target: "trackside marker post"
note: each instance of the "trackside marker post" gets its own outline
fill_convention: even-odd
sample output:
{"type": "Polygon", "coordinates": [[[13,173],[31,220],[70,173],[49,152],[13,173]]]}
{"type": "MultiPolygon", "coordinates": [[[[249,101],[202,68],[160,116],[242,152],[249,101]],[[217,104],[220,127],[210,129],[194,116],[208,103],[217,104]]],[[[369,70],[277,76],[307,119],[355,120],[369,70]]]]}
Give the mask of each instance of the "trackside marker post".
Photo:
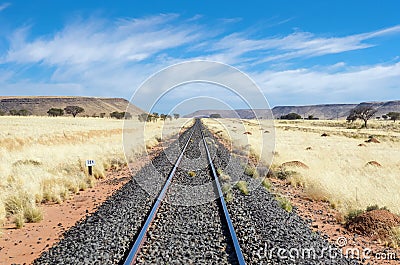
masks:
{"type": "Polygon", "coordinates": [[[88,168],[88,173],[91,177],[93,174],[93,172],[92,168],[95,164],[95,160],[86,160],[86,165],[88,168]]]}

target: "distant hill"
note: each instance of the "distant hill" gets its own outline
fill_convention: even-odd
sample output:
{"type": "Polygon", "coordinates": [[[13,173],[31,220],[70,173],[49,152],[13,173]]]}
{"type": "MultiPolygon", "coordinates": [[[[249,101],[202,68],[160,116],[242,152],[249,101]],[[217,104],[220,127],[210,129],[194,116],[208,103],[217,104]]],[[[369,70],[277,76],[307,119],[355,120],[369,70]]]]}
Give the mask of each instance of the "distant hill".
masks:
{"type": "MultiPolygon", "coordinates": [[[[326,104],[316,105],[294,106],[277,106],[272,109],[273,117],[278,118],[292,112],[296,113],[306,118],[310,115],[320,119],[345,119],[349,114],[350,110],[359,105],[372,104],[374,108],[377,108],[378,110],[375,116],[381,116],[391,111],[400,112],[400,99],[395,101],[377,102],[364,102],[357,104],[326,104]]],[[[261,109],[256,109],[252,111],[248,109],[239,109],[237,110],[200,110],[184,116],[188,118],[199,116],[208,116],[211,114],[220,114],[224,118],[235,118],[250,119],[255,117],[255,115],[260,118],[267,118],[269,111],[261,109]]]]}
{"type": "Polygon", "coordinates": [[[139,108],[130,104],[128,100],[121,98],[108,98],[86,97],[60,96],[8,96],[6,97],[0,97],[0,110],[7,113],[11,110],[18,110],[25,109],[32,113],[32,115],[43,116],[47,116],[47,111],[51,108],[60,108],[64,109],[66,106],[75,105],[84,108],[85,112],[77,116],[87,116],[100,115],[100,113],[106,113],[106,117],[110,115],[108,114],[115,111],[121,112],[125,111],[129,105],[129,111],[133,116],[144,112],[139,108]]]}
{"type": "Polygon", "coordinates": [[[201,117],[207,117],[211,115],[212,114],[219,114],[224,118],[235,118],[248,119],[252,119],[256,117],[261,118],[267,118],[271,116],[271,112],[269,110],[263,109],[256,109],[252,110],[248,109],[239,109],[235,110],[199,110],[187,115],[183,116],[184,118],[201,117]]]}

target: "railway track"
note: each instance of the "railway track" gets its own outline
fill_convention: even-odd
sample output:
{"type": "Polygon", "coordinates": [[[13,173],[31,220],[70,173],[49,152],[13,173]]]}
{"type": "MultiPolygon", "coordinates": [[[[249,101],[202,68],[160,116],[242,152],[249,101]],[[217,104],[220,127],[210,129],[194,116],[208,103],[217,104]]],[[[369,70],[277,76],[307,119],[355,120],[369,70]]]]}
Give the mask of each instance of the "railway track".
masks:
{"type": "Polygon", "coordinates": [[[115,193],[93,213],[89,214],[65,233],[60,241],[42,254],[33,264],[37,265],[52,264],[238,264],[319,264],[358,264],[357,260],[351,260],[341,256],[338,250],[328,251],[335,247],[319,234],[312,231],[309,227],[311,220],[305,220],[296,215],[296,209],[289,213],[281,208],[271,193],[257,185],[257,180],[243,174],[243,162],[239,157],[233,156],[219,141],[208,141],[213,139],[212,134],[197,120],[194,126],[181,134],[178,140],[174,141],[140,170],[130,181],[115,193]],[[249,187],[254,186],[249,195],[243,195],[239,190],[232,188],[232,201],[225,205],[215,172],[215,168],[221,168],[231,179],[227,184],[232,185],[239,180],[247,181],[249,187]],[[313,256],[301,256],[302,250],[312,251],[313,256]],[[233,230],[232,221],[235,226],[233,230]]]}
{"type": "Polygon", "coordinates": [[[227,208],[208,146],[202,131],[202,123],[197,119],[191,132],[165,183],[151,209],[126,259],[124,264],[181,262],[188,263],[207,263],[214,262],[226,264],[245,264],[244,258],[230,217],[227,208]],[[187,206],[187,202],[175,199],[185,200],[185,197],[178,197],[182,186],[189,186],[193,183],[197,186],[209,183],[214,183],[207,186],[218,199],[210,201],[205,198],[204,204],[187,206]],[[182,160],[186,167],[180,168],[182,160]]]}

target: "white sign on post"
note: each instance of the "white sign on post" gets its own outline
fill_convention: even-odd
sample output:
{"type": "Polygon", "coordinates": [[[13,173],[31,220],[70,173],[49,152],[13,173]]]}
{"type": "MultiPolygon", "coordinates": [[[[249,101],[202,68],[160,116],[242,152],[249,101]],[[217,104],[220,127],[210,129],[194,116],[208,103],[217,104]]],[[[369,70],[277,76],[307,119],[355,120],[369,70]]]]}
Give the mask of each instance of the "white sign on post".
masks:
{"type": "Polygon", "coordinates": [[[86,160],[86,166],[94,166],[95,164],[95,160],[86,160]]]}

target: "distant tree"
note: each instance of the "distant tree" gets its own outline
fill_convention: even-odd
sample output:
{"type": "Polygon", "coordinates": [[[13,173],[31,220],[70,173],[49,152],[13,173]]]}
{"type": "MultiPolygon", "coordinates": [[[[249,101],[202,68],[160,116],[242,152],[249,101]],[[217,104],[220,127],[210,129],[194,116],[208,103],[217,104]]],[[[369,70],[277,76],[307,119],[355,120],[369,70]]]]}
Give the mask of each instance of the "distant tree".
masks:
{"type": "Polygon", "coordinates": [[[178,119],[180,116],[180,114],[174,113],[173,115],[174,119],[178,119]]]}
{"type": "Polygon", "coordinates": [[[167,115],[165,114],[160,114],[160,116],[161,120],[165,121],[167,117],[167,115]]]}
{"type": "Polygon", "coordinates": [[[9,114],[13,116],[17,116],[18,115],[18,111],[14,109],[10,110],[9,109],[9,114]]]}
{"type": "Polygon", "coordinates": [[[18,110],[18,111],[14,109],[13,109],[9,111],[9,114],[13,116],[27,116],[31,115],[31,112],[25,109],[18,110]]]}
{"type": "Polygon", "coordinates": [[[217,113],[218,114],[210,114],[210,116],[208,117],[213,118],[221,118],[221,115],[217,113]]]}
{"type": "Polygon", "coordinates": [[[47,112],[48,115],[53,117],[62,116],[64,115],[64,111],[63,109],[55,108],[50,108],[47,112]]]}
{"type": "Polygon", "coordinates": [[[172,116],[171,115],[167,115],[167,117],[171,122],[172,120],[172,116]]]}
{"type": "Polygon", "coordinates": [[[308,118],[308,120],[313,120],[314,118],[314,116],[313,115],[309,115],[308,118]]]}
{"type": "Polygon", "coordinates": [[[30,116],[32,113],[29,111],[25,109],[22,109],[18,111],[18,115],[21,116],[30,116]]]}
{"type": "Polygon", "coordinates": [[[156,122],[157,122],[158,118],[160,118],[159,113],[155,112],[153,112],[152,116],[152,120],[156,122]]]}
{"type": "Polygon", "coordinates": [[[376,118],[377,120],[381,120],[379,119],[382,117],[378,116],[376,118]]]}
{"type": "Polygon", "coordinates": [[[364,121],[364,127],[367,128],[367,124],[368,120],[377,112],[376,108],[375,110],[372,105],[359,105],[351,110],[349,115],[347,118],[347,120],[353,120],[360,119],[364,121]]]}
{"type": "Polygon", "coordinates": [[[154,121],[154,115],[152,114],[148,114],[147,117],[146,121],[149,122],[154,121]]]}
{"type": "Polygon", "coordinates": [[[347,117],[346,120],[347,122],[352,123],[357,120],[357,118],[354,114],[350,113],[347,117]]]}
{"type": "Polygon", "coordinates": [[[125,116],[124,115],[122,112],[115,111],[111,113],[110,112],[110,117],[112,118],[121,119],[125,116]]]}
{"type": "Polygon", "coordinates": [[[132,115],[128,112],[121,112],[115,111],[111,113],[110,112],[110,116],[111,118],[122,119],[131,119],[132,117],[132,115]]]}
{"type": "Polygon", "coordinates": [[[0,110],[0,116],[3,116],[7,113],[5,111],[0,110]]]}
{"type": "Polygon", "coordinates": [[[383,116],[382,114],[382,118],[385,120],[389,119],[388,118],[388,116],[384,114],[383,116]]]}
{"type": "Polygon", "coordinates": [[[299,114],[295,113],[290,113],[286,115],[282,115],[280,118],[282,119],[291,120],[301,119],[302,118],[299,114]]]}
{"type": "Polygon", "coordinates": [[[107,113],[100,113],[100,118],[104,118],[106,114],[107,113]]]}
{"type": "Polygon", "coordinates": [[[400,119],[400,113],[398,112],[388,112],[390,113],[386,114],[389,118],[395,122],[395,121],[400,119]]]}
{"type": "Polygon", "coordinates": [[[70,114],[74,116],[72,117],[76,117],[76,115],[80,114],[78,113],[82,113],[84,112],[84,108],[77,106],[68,106],[65,108],[64,109],[67,114],[70,114]]]}
{"type": "Polygon", "coordinates": [[[138,119],[140,122],[144,122],[148,120],[147,119],[149,115],[147,113],[143,113],[138,115],[138,119]]]}

